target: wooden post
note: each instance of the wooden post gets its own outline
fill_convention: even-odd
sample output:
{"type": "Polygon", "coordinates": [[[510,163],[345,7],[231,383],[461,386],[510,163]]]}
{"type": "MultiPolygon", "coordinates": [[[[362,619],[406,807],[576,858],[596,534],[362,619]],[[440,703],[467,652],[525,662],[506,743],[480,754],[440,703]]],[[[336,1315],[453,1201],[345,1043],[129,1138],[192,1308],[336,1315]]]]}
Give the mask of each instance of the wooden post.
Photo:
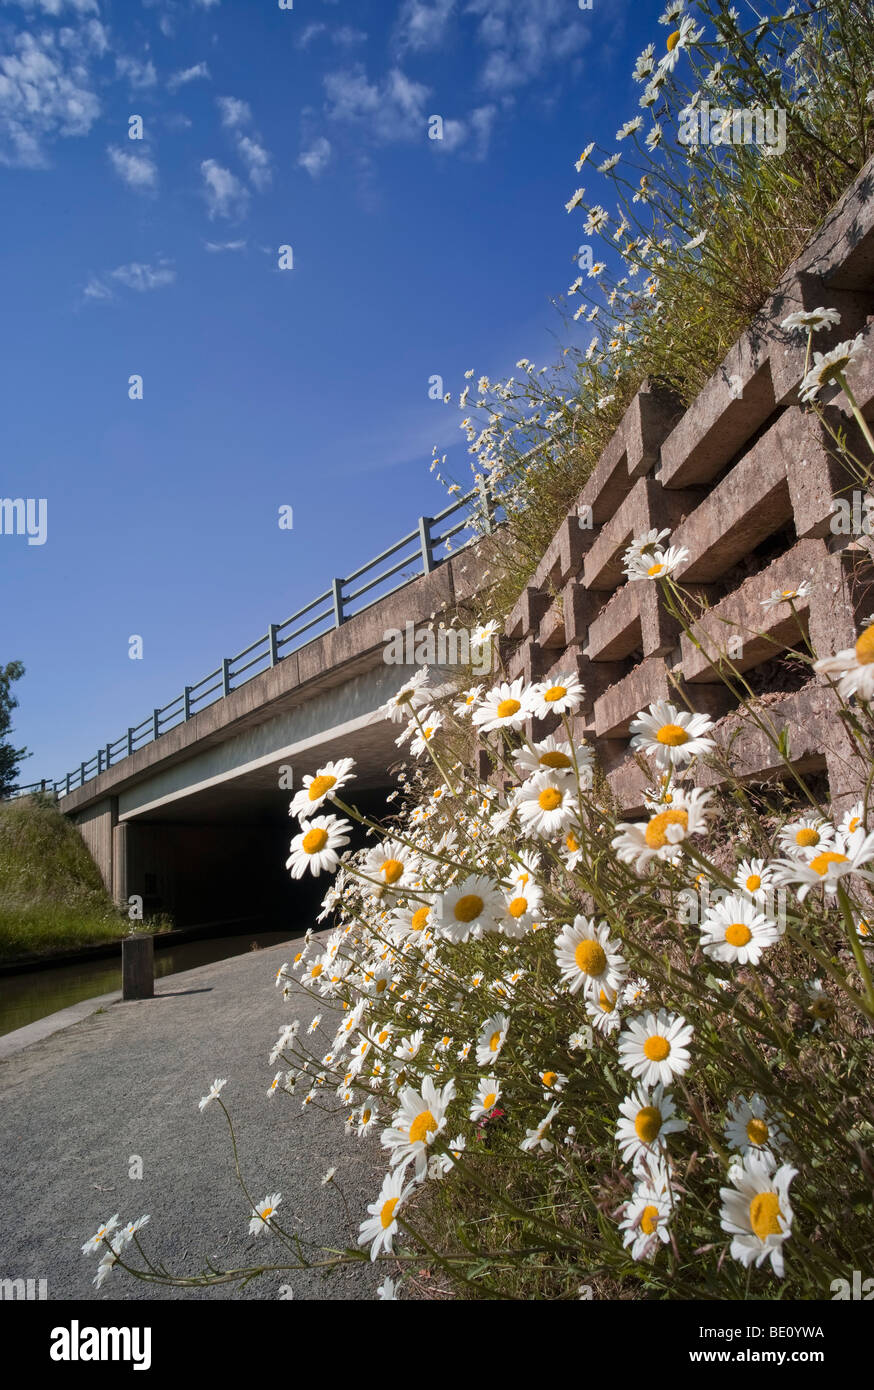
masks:
{"type": "Polygon", "coordinates": [[[150,935],[138,935],[125,937],[122,942],[123,1000],[147,999],[154,997],[154,938],[150,935]]]}

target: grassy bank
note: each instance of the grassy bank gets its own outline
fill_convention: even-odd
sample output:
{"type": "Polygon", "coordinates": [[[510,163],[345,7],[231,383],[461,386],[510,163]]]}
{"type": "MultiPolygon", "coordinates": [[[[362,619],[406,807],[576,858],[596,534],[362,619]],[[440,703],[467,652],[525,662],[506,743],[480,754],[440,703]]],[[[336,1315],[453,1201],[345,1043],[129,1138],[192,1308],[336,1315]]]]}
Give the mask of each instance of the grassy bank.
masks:
{"type": "Polygon", "coordinates": [[[31,954],[45,955],[118,939],[129,929],[127,919],[114,906],[105,889],[98,870],[79,833],[48,798],[31,798],[0,804],[0,962],[31,954]]]}

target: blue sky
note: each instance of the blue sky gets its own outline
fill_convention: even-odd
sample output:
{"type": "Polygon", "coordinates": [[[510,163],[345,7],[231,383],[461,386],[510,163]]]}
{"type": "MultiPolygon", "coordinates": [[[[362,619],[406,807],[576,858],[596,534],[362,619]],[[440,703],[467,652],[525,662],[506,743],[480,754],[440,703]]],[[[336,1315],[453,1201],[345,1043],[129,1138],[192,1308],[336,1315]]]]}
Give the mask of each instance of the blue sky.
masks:
{"type": "Polygon", "coordinates": [[[520,357],[551,360],[559,319],[550,301],[573,280],[582,227],[563,208],[580,181],[573,163],[590,138],[612,150],[616,128],[639,108],[630,69],[646,42],[664,39],[652,1],[596,0],[588,11],[567,0],[300,0],[288,11],[269,0],[0,0],[0,293],[6,350],[0,380],[3,432],[0,496],[48,499],[47,543],[0,534],[0,661],[23,660],[15,736],[34,750],[22,778],[57,777],[327,587],[332,575],[348,573],[448,501],[429,471],[432,444],[448,451],[457,476],[469,476],[459,410],[428,399],[428,378],[439,373],[457,398],[466,369],[506,377],[520,357]],[[445,122],[443,142],[428,140],[428,119],[438,113],[445,122]],[[127,657],[131,634],[143,637],[143,661],[127,657]],[[143,376],[143,400],[127,398],[132,374],[143,376]],[[281,245],[293,247],[293,270],[277,267],[281,245]],[[281,505],[293,507],[293,530],[277,526],[281,505]],[[142,117],[143,140],[129,139],[132,116],[142,117]]]}

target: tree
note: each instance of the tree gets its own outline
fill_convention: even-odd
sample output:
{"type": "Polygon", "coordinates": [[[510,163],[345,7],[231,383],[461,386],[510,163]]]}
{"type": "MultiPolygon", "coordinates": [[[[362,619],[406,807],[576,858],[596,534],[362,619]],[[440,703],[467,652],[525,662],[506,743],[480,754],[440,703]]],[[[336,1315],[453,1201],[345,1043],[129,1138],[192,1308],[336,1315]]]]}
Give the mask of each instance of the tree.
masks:
{"type": "Polygon", "coordinates": [[[23,676],[25,668],[20,661],[11,661],[4,667],[0,666],[0,798],[14,789],[17,783],[19,762],[30,755],[26,748],[15,748],[5,736],[11,732],[11,711],[19,705],[11,690],[11,684],[23,676]]]}

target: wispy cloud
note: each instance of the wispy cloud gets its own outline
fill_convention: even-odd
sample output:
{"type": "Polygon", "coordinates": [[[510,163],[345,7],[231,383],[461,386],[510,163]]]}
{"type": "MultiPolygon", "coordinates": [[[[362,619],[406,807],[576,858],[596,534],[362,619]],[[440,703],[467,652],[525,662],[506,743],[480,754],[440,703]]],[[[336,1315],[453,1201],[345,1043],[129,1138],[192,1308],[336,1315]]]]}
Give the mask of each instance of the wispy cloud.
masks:
{"type": "Polygon", "coordinates": [[[202,61],[197,64],[172,74],[167,82],[168,89],[172,91],[178,90],[178,88],[196,80],[212,80],[206,61],[202,61]]]}
{"type": "Polygon", "coordinates": [[[439,46],[445,36],[449,19],[455,7],[455,0],[403,0],[399,13],[396,28],[396,41],[401,51],[407,49],[421,51],[439,46]]]}
{"type": "Polygon", "coordinates": [[[312,141],[308,149],[303,150],[299,156],[298,163],[314,178],[318,177],[331,159],[332,149],[331,142],[325,137],[319,137],[312,141]]]}
{"type": "Polygon", "coordinates": [[[204,186],[203,190],[210,218],[220,217],[230,220],[244,216],[247,210],[250,195],[240,180],[228,169],[222,166],[214,158],[202,162],[200,167],[204,186]]]}
{"type": "Polygon", "coordinates": [[[99,276],[92,275],[83,290],[83,297],[86,301],[99,302],[108,302],[114,299],[114,288],[121,285],[138,293],[146,293],[157,289],[166,287],[175,282],[176,274],[171,262],[161,259],[155,266],[147,263],[133,262],[120,266],[99,276]]]}
{"type": "Polygon", "coordinates": [[[131,87],[136,90],[148,89],[157,83],[157,72],[151,60],[141,62],[134,58],[125,56],[116,57],[116,70],[117,76],[127,78],[131,87]]]}
{"type": "Polygon", "coordinates": [[[430,93],[430,88],[407,77],[400,68],[394,67],[381,82],[370,83],[361,63],[352,67],[325,74],[324,85],[327,98],[327,114],[330,120],[357,124],[365,122],[376,138],[385,142],[404,141],[422,138],[425,128],[425,103],[430,93]]]}
{"type": "Polygon", "coordinates": [[[263,192],[272,182],[271,158],[252,122],[252,112],[247,102],[237,98],[224,96],[217,99],[222,125],[232,133],[237,154],[245,166],[249,180],[259,192],[263,192]]]}
{"type": "Polygon", "coordinates": [[[204,243],[206,250],[211,253],[218,253],[239,251],[246,249],[247,243],[245,239],[222,242],[214,242],[208,241],[204,243]]]}
{"type": "MultiPolygon", "coordinates": [[[[76,28],[16,34],[9,39],[7,51],[0,53],[0,164],[38,168],[47,166],[46,144],[55,137],[86,136],[101,113],[96,78],[92,71],[93,62],[105,54],[108,44],[107,33],[97,19],[87,19],[76,28]]],[[[44,13],[60,13],[42,7],[44,13]]]]}
{"type": "Polygon", "coordinates": [[[113,169],[127,186],[136,191],[151,191],[157,187],[158,177],[158,169],[153,160],[145,153],[133,153],[116,146],[108,146],[107,151],[113,169]]]}
{"type": "Polygon", "coordinates": [[[436,153],[450,154],[459,151],[475,160],[484,160],[488,152],[492,131],[498,110],[494,103],[473,109],[464,119],[446,119],[443,124],[443,138],[429,142],[436,153]]]}

